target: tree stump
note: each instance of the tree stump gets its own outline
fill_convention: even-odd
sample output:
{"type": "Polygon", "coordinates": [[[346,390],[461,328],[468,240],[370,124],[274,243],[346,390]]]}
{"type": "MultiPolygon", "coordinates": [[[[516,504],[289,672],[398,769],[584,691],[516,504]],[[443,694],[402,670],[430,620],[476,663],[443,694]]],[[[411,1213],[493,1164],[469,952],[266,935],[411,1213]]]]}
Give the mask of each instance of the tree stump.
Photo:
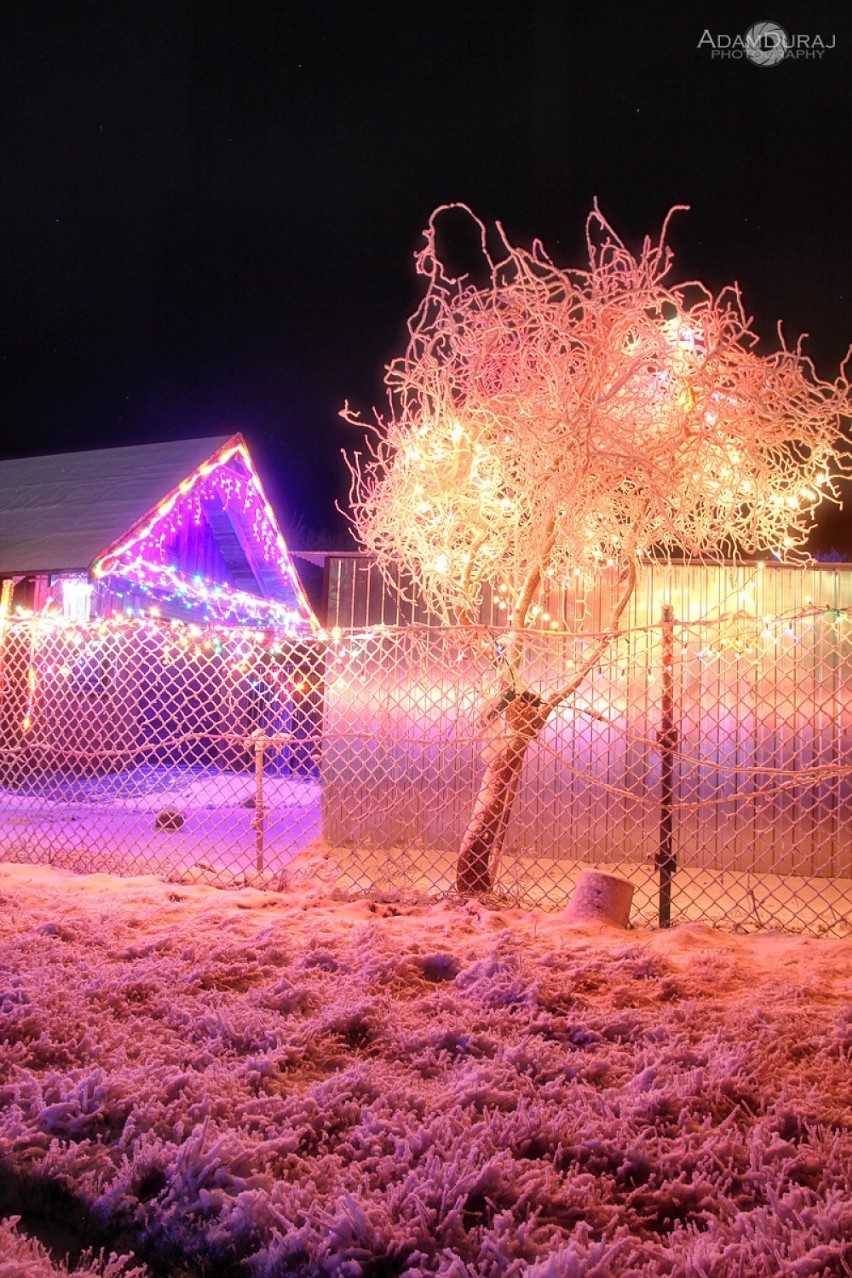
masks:
{"type": "Polygon", "coordinates": [[[605,922],[621,928],[627,928],[634,889],[630,882],[608,874],[586,869],[581,871],[577,885],[563,916],[568,922],[605,922]]]}

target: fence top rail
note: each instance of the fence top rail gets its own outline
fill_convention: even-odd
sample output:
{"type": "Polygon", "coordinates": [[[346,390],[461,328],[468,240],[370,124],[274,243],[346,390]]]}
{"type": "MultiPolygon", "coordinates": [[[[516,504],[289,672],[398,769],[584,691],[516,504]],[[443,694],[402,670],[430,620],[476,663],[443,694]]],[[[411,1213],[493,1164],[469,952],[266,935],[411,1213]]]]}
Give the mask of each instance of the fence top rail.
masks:
{"type": "Polygon", "coordinates": [[[324,629],[302,638],[273,628],[252,628],[214,623],[206,625],[156,617],[113,617],[83,622],[73,620],[54,613],[21,613],[0,617],[0,631],[30,630],[42,637],[51,632],[97,636],[145,634],[168,638],[177,636],[202,641],[206,638],[256,645],[295,648],[358,639],[421,635],[478,637],[497,643],[503,638],[524,639],[540,642],[550,639],[574,639],[585,642],[606,638],[620,639],[673,627],[679,632],[699,632],[737,623],[772,628],[824,620],[832,622],[852,621],[852,607],[836,607],[824,604],[793,608],[771,615],[741,607],[695,619],[661,617],[657,620],[639,625],[621,626],[614,630],[564,629],[539,630],[533,627],[501,626],[484,623],[457,625],[415,623],[393,625],[385,623],[324,629]]]}
{"type": "Polygon", "coordinates": [[[821,619],[838,620],[845,619],[852,620],[852,608],[809,605],[801,608],[785,610],[772,615],[740,608],[717,613],[710,617],[694,619],[664,618],[640,625],[620,626],[616,630],[563,629],[539,630],[534,627],[500,626],[484,623],[445,624],[413,623],[399,624],[379,623],[349,627],[338,626],[319,631],[317,637],[324,640],[370,635],[451,634],[481,635],[485,637],[522,636],[538,640],[550,638],[575,638],[585,640],[650,632],[673,626],[683,631],[706,629],[733,622],[752,622],[763,625],[775,624],[788,626],[795,622],[821,619]]]}

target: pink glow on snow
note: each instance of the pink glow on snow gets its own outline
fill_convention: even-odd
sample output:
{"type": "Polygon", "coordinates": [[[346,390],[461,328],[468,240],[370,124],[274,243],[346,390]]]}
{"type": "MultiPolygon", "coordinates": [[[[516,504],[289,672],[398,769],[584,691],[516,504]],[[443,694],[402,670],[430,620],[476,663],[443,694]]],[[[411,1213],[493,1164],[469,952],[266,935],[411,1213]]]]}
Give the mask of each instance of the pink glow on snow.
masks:
{"type": "Polygon", "coordinates": [[[47,867],[1,865],[0,1136],[5,1184],[14,1188],[22,1226],[0,1225],[0,1274],[41,1278],[67,1272],[32,1237],[38,1219],[58,1249],[70,1220],[86,1223],[87,1239],[126,1258],[91,1263],[82,1273],[137,1278],[163,1272],[164,1257],[214,1273],[241,1260],[251,1278],[290,1274],[353,1278],[370,1273],[541,1278],[723,1274],[819,1276],[847,1272],[852,1234],[850,1091],[852,946],[843,941],[723,935],[697,924],[662,933],[616,931],[514,909],[337,900],[331,862],[316,853],[292,869],[286,892],[224,891],[143,878],[79,877],[47,867]]]}

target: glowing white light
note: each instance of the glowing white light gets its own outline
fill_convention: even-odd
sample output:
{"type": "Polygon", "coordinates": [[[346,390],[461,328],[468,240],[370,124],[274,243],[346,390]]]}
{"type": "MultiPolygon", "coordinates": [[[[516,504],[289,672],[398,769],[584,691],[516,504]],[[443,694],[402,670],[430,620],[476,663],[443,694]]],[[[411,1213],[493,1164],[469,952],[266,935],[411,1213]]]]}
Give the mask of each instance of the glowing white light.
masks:
{"type": "Polygon", "coordinates": [[[93,586],[86,578],[80,577],[61,578],[62,604],[63,616],[72,621],[80,623],[84,623],[90,621],[93,586]]]}

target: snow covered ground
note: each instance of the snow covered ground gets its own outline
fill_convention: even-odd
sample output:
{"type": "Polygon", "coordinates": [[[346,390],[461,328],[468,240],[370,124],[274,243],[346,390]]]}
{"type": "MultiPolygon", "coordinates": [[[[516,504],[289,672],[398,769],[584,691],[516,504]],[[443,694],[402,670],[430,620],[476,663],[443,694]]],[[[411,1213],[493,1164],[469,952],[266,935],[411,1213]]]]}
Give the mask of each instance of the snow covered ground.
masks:
{"type": "Polygon", "coordinates": [[[199,1275],[494,1278],[593,1278],[668,1275],[816,1278],[852,1272],[852,940],[730,935],[693,923],[665,933],[608,930],[555,915],[467,904],[349,901],[336,891],[332,862],[313,855],[290,871],[287,891],[270,893],[71,873],[42,866],[0,864],[0,1278],[43,1278],[68,1272],[119,1278],[199,1275]]]}
{"type": "MultiPolygon", "coordinates": [[[[22,794],[0,790],[0,855],[5,859],[53,863],[82,873],[96,870],[122,874],[156,873],[168,877],[189,873],[226,883],[254,868],[257,860],[254,801],[256,793],[254,776],[201,769],[163,769],[90,779],[75,779],[71,786],[56,785],[45,794],[22,794]],[[157,813],[177,813],[179,826],[158,829],[157,813]]],[[[265,776],[263,794],[265,807],[263,857],[266,870],[281,872],[294,855],[316,841],[322,831],[320,785],[315,778],[265,776]]]]}

